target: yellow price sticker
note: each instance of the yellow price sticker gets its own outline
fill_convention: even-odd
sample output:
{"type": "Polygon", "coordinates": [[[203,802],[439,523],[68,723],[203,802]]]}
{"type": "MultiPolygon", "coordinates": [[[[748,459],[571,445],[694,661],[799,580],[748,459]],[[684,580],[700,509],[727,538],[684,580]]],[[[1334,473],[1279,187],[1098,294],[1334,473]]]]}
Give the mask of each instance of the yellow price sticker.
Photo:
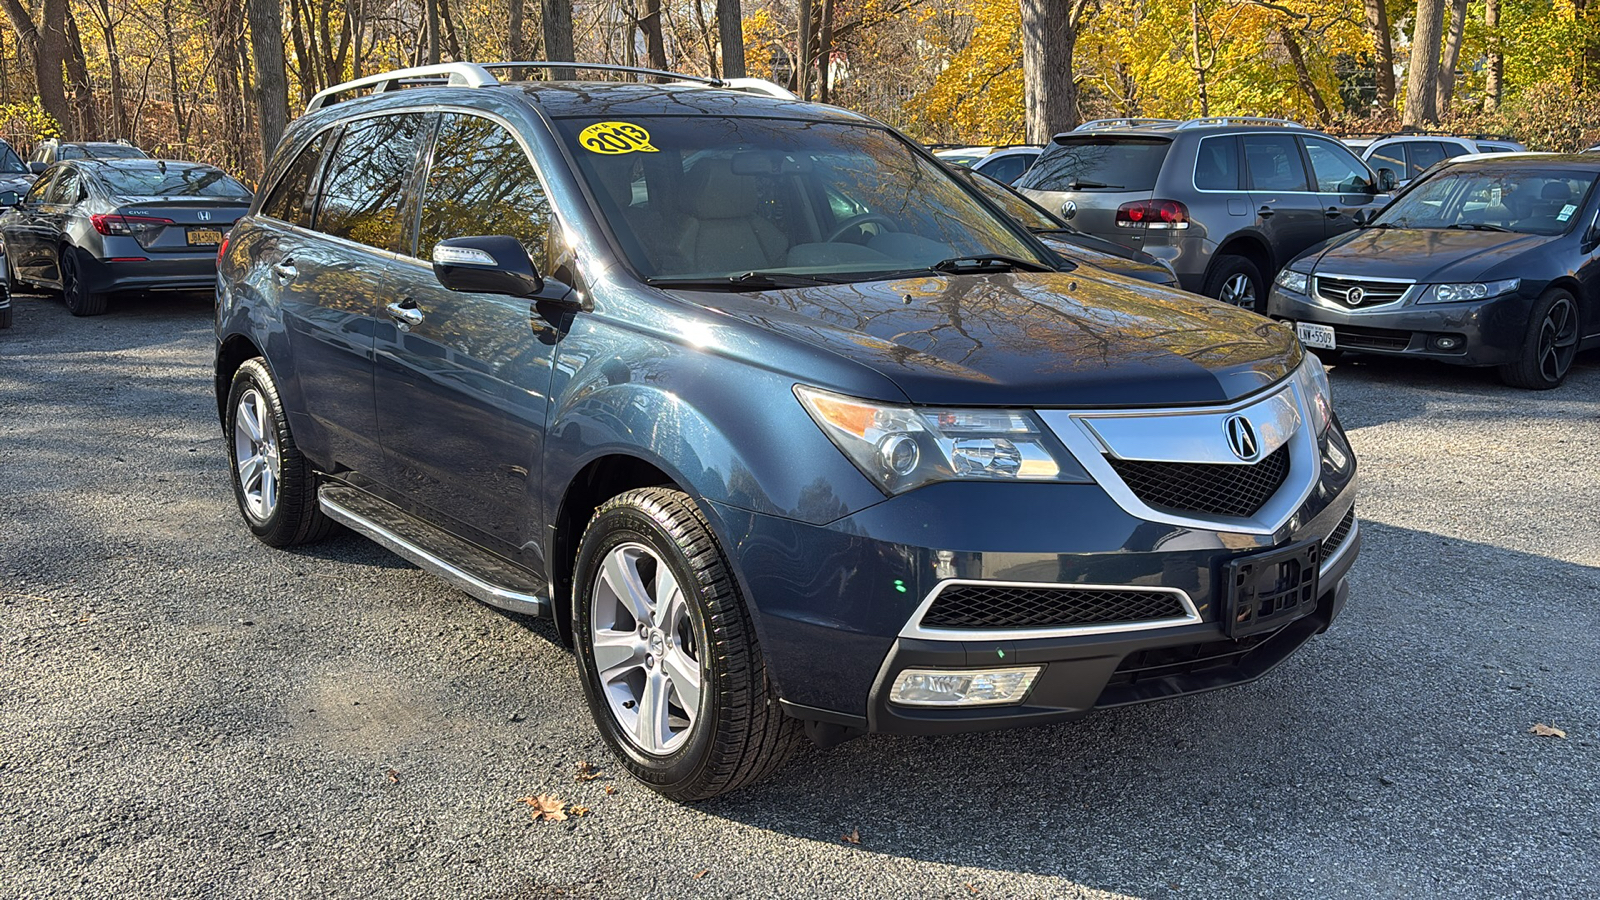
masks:
{"type": "Polygon", "coordinates": [[[581,145],[592,152],[611,155],[638,152],[658,152],[657,148],[651,145],[649,131],[635,124],[617,121],[607,121],[588,126],[580,132],[579,139],[581,145]]]}

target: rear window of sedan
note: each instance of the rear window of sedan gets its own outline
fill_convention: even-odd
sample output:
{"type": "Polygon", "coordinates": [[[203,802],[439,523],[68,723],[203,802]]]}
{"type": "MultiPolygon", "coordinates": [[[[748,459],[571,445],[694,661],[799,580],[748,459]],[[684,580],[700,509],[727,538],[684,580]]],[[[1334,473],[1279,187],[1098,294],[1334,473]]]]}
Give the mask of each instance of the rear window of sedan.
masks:
{"type": "Polygon", "coordinates": [[[97,174],[112,193],[124,196],[193,196],[250,198],[250,190],[220,170],[206,166],[153,164],[146,166],[104,166],[97,174]]]}
{"type": "Polygon", "coordinates": [[[1016,185],[1021,188],[1043,191],[1147,191],[1153,189],[1172,142],[1163,138],[1064,135],[1055,139],[1016,185]]]}

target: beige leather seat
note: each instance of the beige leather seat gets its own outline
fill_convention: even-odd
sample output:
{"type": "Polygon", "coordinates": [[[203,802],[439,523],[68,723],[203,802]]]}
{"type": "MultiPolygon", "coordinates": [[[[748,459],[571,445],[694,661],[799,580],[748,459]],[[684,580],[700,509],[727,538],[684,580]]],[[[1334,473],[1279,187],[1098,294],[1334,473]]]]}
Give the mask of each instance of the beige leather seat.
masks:
{"type": "Polygon", "coordinates": [[[688,214],[677,248],[691,271],[697,273],[734,274],[784,265],[789,241],[771,221],[758,215],[757,179],[733,173],[728,159],[708,158],[699,161],[688,172],[684,197],[688,214]]]}

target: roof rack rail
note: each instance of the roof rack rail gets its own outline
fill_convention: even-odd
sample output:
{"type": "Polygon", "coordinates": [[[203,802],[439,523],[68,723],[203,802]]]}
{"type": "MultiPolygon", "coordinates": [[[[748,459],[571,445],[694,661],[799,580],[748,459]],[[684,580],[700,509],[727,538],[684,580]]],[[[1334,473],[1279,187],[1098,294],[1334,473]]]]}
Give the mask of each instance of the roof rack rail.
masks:
{"type": "Polygon", "coordinates": [[[576,69],[644,75],[669,79],[674,81],[695,83],[708,86],[720,87],[726,83],[723,79],[626,65],[551,61],[509,61],[477,64],[484,70],[520,69],[576,69]]]}
{"type": "Polygon", "coordinates": [[[1266,117],[1234,116],[1213,116],[1193,119],[1181,123],[1176,126],[1178,130],[1186,130],[1196,128],[1216,126],[1249,125],[1265,125],[1283,127],[1304,128],[1303,124],[1290,120],[1266,117]]]}
{"type": "MultiPolygon", "coordinates": [[[[719,83],[710,85],[737,91],[764,95],[787,100],[801,100],[799,96],[770,80],[752,77],[721,78],[719,83]]],[[[704,83],[703,79],[690,80],[685,78],[678,81],[679,84],[690,83],[704,83]]]]}
{"type": "Polygon", "coordinates": [[[1079,124],[1074,130],[1080,132],[1107,130],[1119,128],[1135,128],[1166,125],[1179,125],[1178,119],[1125,117],[1093,120],[1079,124]]]}

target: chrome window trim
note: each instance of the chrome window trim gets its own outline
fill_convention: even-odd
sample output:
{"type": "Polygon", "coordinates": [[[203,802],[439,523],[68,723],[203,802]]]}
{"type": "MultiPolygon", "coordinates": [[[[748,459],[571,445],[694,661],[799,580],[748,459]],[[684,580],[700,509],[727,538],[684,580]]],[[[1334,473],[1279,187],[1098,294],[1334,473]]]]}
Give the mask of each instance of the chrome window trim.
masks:
{"type": "Polygon", "coordinates": [[[898,637],[932,640],[1017,640],[1072,637],[1153,630],[1201,623],[1202,619],[1190,596],[1182,589],[1159,586],[1084,584],[953,578],[938,582],[916,608],[900,632],[898,637]],[[1185,616],[1135,622],[1117,622],[1086,625],[1033,628],[952,629],[921,626],[921,622],[933,603],[946,588],[953,585],[1056,590],[1098,590],[1122,592],[1156,592],[1175,595],[1185,610],[1185,616]]]}
{"type": "Polygon", "coordinates": [[[1323,560],[1319,568],[1319,578],[1324,576],[1338,565],[1354,544],[1354,540],[1360,531],[1360,520],[1357,518],[1352,520],[1351,528],[1333,554],[1323,560]]]}
{"type": "Polygon", "coordinates": [[[1412,304],[1427,286],[1410,279],[1343,274],[1332,272],[1314,272],[1309,275],[1308,298],[1319,307],[1348,314],[1357,315],[1388,312],[1398,307],[1412,304]],[[1351,307],[1323,298],[1318,292],[1318,280],[1324,277],[1345,280],[1407,285],[1407,290],[1396,300],[1369,306],[1351,307]]]}
{"type": "Polygon", "coordinates": [[[1273,535],[1287,524],[1314,490],[1321,477],[1321,456],[1317,438],[1304,424],[1310,421],[1309,403],[1291,374],[1281,383],[1227,405],[1133,410],[1035,410],[1039,417],[1106,494],[1129,515],[1146,521],[1226,533],[1273,535]],[[1282,486],[1253,517],[1239,518],[1163,512],[1144,503],[1123,481],[1104,456],[1111,451],[1089,425],[1087,420],[1132,417],[1167,418],[1175,429],[1192,425],[1197,414],[1208,418],[1230,414],[1273,399],[1287,392],[1292,396],[1297,420],[1293,432],[1282,446],[1289,446],[1290,468],[1282,486]]]}

